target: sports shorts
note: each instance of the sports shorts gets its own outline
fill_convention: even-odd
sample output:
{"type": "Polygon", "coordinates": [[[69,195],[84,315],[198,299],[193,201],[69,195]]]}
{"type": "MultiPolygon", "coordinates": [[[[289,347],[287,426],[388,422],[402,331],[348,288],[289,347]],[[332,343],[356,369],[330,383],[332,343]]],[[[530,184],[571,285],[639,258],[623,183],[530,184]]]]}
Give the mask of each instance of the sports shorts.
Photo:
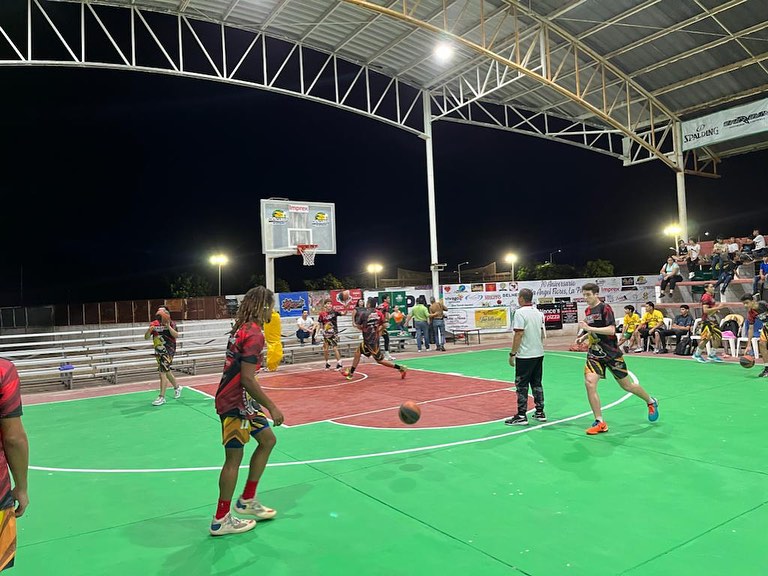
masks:
{"type": "Polygon", "coordinates": [[[173,359],[173,355],[166,351],[161,351],[163,352],[156,351],[155,354],[159,372],[167,372],[171,371],[171,367],[173,359]]]}
{"type": "Polygon", "coordinates": [[[14,565],[17,543],[16,524],[15,509],[13,507],[0,510],[0,570],[4,570],[14,565]]]}
{"type": "Polygon", "coordinates": [[[714,348],[719,348],[722,344],[722,333],[717,323],[707,320],[702,322],[701,337],[702,340],[709,340],[711,344],[714,348]]]}
{"type": "Polygon", "coordinates": [[[616,380],[620,380],[628,376],[628,370],[625,362],[623,356],[613,358],[606,356],[599,358],[588,354],[585,367],[585,374],[596,374],[601,378],[605,378],[607,369],[611,372],[616,380]]]}
{"type": "Polygon", "coordinates": [[[378,342],[374,345],[365,342],[361,342],[359,349],[361,354],[367,357],[371,357],[378,362],[384,358],[384,354],[381,350],[378,342]]]}
{"type": "Polygon", "coordinates": [[[248,443],[251,436],[255,438],[258,433],[270,427],[269,423],[266,416],[261,410],[257,410],[252,419],[247,419],[240,416],[221,416],[222,436],[222,443],[225,448],[242,448],[248,443]]]}

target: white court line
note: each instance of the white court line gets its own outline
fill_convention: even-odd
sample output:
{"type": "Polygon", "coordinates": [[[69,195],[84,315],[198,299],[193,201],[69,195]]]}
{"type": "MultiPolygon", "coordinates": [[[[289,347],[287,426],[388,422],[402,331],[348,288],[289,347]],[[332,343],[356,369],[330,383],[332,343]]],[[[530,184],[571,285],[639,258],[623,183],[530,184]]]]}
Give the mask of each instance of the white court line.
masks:
{"type": "MultiPolygon", "coordinates": [[[[592,414],[591,410],[573,416],[532,426],[506,433],[480,438],[463,440],[440,444],[384,452],[298,461],[284,462],[267,464],[267,467],[279,467],[325,463],[363,459],[413,453],[484,442],[526,433],[546,427],[578,419],[592,414]]],[[[78,473],[156,473],[206,471],[219,471],[221,466],[177,468],[131,469],[88,469],[47,467],[30,465],[29,469],[40,471],[78,473]]],[[[632,396],[630,392],[615,401],[601,408],[607,410],[623,402],[632,396]]],[[[630,370],[629,374],[635,383],[639,383],[635,375],[630,370]]],[[[240,469],[247,469],[249,465],[242,465],[240,469]]]]}
{"type": "Polygon", "coordinates": [[[345,380],[339,383],[315,386],[301,387],[272,387],[262,386],[263,389],[268,390],[290,391],[297,390],[313,390],[333,387],[337,387],[361,382],[370,377],[367,374],[356,371],[355,374],[363,377],[355,380],[345,380]]]}
{"type": "MultiPolygon", "coordinates": [[[[469,439],[440,444],[383,452],[346,456],[324,458],[300,461],[292,461],[267,464],[267,467],[280,467],[315,464],[373,458],[377,457],[394,456],[484,442],[526,433],[546,427],[578,419],[592,414],[591,410],[576,415],[550,422],[540,424],[501,434],[473,439],[469,439]]],[[[53,472],[86,473],[154,473],[208,471],[221,471],[221,465],[217,466],[180,468],[132,469],[94,469],[60,468],[36,466],[28,466],[33,470],[53,472]]],[[[633,394],[628,393],[619,399],[603,407],[606,410],[623,402],[633,394]]],[[[242,465],[240,469],[247,469],[249,465],[242,465]]]]}
{"type": "MultiPolygon", "coordinates": [[[[370,426],[365,426],[342,423],[337,421],[338,420],[383,412],[391,410],[398,409],[400,405],[396,406],[372,410],[349,415],[341,416],[319,422],[328,422],[336,425],[377,430],[404,430],[401,428],[397,428],[370,426]]],[[[426,404],[448,400],[458,399],[505,391],[513,391],[514,386],[510,387],[452,396],[429,400],[417,402],[418,405],[426,404]]],[[[469,424],[462,424],[454,426],[422,427],[418,428],[419,430],[432,429],[444,429],[485,424],[498,421],[499,420],[493,420],[489,421],[469,424]]],[[[293,426],[298,427],[313,424],[318,422],[311,422],[293,426]]]]}

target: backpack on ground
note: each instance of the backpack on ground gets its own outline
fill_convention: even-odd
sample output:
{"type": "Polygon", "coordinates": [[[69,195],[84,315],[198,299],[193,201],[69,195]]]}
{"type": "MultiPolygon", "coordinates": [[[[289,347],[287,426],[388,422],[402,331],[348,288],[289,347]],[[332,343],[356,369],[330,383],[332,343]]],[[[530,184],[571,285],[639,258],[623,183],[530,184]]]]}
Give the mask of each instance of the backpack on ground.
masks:
{"type": "Polygon", "coordinates": [[[693,341],[689,335],[685,335],[681,337],[676,345],[674,352],[677,355],[688,356],[692,355],[693,351],[693,341]]]}

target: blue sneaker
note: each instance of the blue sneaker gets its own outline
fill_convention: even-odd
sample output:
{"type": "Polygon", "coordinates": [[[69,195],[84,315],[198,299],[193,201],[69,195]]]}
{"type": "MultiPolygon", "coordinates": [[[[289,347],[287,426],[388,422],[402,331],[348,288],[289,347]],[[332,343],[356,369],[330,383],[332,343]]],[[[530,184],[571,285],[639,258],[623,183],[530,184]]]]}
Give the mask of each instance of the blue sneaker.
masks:
{"type": "Polygon", "coordinates": [[[658,408],[658,400],[652,397],[650,403],[648,403],[648,421],[654,422],[658,419],[659,415],[658,408]]]}
{"type": "Polygon", "coordinates": [[[692,358],[698,362],[701,363],[706,363],[707,361],[708,360],[704,359],[700,352],[699,353],[698,350],[693,354],[692,358]]]}
{"type": "Polygon", "coordinates": [[[708,356],[709,363],[710,362],[719,363],[723,363],[724,361],[723,359],[718,356],[714,354],[712,354],[708,356]]]}

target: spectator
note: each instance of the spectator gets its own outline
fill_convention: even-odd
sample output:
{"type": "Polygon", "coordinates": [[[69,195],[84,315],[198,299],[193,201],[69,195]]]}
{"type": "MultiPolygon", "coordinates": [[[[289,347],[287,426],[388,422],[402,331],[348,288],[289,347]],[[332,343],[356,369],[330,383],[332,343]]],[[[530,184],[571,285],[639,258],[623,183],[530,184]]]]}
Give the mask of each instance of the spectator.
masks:
{"type": "Polygon", "coordinates": [[[711,261],[711,269],[713,278],[719,275],[721,261],[727,257],[728,249],[727,244],[726,244],[722,235],[718,235],[715,243],[713,244],[711,261]]]}
{"type": "Polygon", "coordinates": [[[680,263],[686,260],[688,251],[684,239],[679,239],[677,247],[672,256],[676,262],[680,263]]]}
{"type": "Polygon", "coordinates": [[[737,265],[731,258],[726,258],[721,262],[720,273],[718,279],[714,286],[716,291],[721,284],[721,295],[725,295],[726,289],[735,276],[737,265]]]}
{"type": "Polygon", "coordinates": [[[701,250],[700,244],[690,237],[687,247],[687,256],[686,261],[689,274],[689,279],[693,279],[696,270],[701,270],[699,257],[701,250]]]}
{"type": "Polygon", "coordinates": [[[649,300],[646,304],[646,310],[641,319],[641,322],[637,330],[635,330],[629,343],[630,347],[634,346],[634,353],[640,353],[644,351],[640,339],[646,340],[650,336],[652,331],[659,326],[663,326],[664,316],[659,310],[655,309],[655,304],[649,300]]]}
{"type": "Polygon", "coordinates": [[[663,328],[661,327],[654,332],[655,348],[654,353],[659,354],[667,353],[666,342],[666,337],[675,335],[676,339],[676,346],[679,342],[681,337],[685,335],[690,335],[694,320],[690,313],[689,305],[682,304],[680,307],[680,314],[676,316],[670,329],[663,328]]]}
{"type": "Polygon", "coordinates": [[[764,237],[760,232],[759,228],[755,228],[752,233],[753,237],[752,241],[753,245],[751,253],[752,257],[756,259],[763,257],[766,253],[766,243],[764,237]]]}
{"type": "Polygon", "coordinates": [[[296,336],[299,340],[302,346],[305,344],[304,339],[311,338],[312,345],[316,344],[316,323],[309,315],[307,309],[303,309],[301,317],[297,319],[297,328],[296,336]]]}
{"type": "Polygon", "coordinates": [[[417,348],[418,353],[422,351],[422,342],[427,352],[429,349],[429,311],[426,305],[426,300],[425,296],[421,295],[416,299],[416,304],[411,310],[406,320],[406,325],[413,318],[417,348]]]}
{"type": "Polygon", "coordinates": [[[756,270],[753,285],[753,293],[758,300],[764,300],[763,296],[765,287],[765,282],[768,275],[768,253],[762,257],[763,261],[756,270]]]}
{"type": "Polygon", "coordinates": [[[402,331],[406,331],[405,322],[405,318],[406,318],[405,314],[401,311],[399,306],[395,304],[392,314],[392,318],[395,324],[395,326],[398,330],[402,331]]]}
{"type": "Polygon", "coordinates": [[[0,357],[0,494],[2,498],[0,505],[3,528],[0,537],[3,546],[0,552],[0,571],[13,566],[16,553],[16,519],[23,515],[29,503],[27,478],[28,472],[29,444],[22,422],[22,405],[19,376],[15,365],[9,360],[0,357]],[[13,488],[11,482],[11,476],[13,480],[13,488]]]}
{"type": "Polygon", "coordinates": [[[445,322],[444,318],[447,308],[444,303],[443,299],[436,301],[434,297],[431,297],[431,303],[429,308],[431,321],[435,335],[435,342],[438,350],[445,351],[445,322]]]}
{"type": "Polygon", "coordinates": [[[623,331],[618,343],[621,348],[623,346],[624,353],[629,353],[629,346],[625,345],[625,343],[630,341],[640,321],[640,316],[636,313],[633,305],[628,305],[624,307],[625,314],[622,325],[623,327],[623,331]]]}
{"type": "Polygon", "coordinates": [[[661,298],[664,298],[667,287],[669,286],[669,297],[672,298],[676,283],[682,280],[680,273],[679,265],[675,262],[674,258],[670,256],[660,270],[661,290],[661,298]]]}

